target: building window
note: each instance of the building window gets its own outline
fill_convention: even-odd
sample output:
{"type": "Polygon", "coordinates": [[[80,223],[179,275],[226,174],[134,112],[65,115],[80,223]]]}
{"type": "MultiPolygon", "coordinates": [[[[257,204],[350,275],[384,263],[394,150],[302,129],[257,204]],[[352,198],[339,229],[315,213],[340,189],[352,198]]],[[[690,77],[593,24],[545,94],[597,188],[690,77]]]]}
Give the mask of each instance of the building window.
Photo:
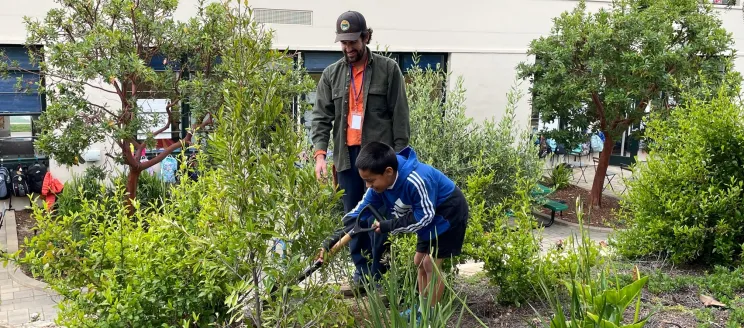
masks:
{"type": "MultiPolygon", "coordinates": [[[[29,49],[22,45],[4,45],[0,47],[1,58],[8,66],[8,75],[0,79],[0,160],[9,165],[14,161],[21,163],[36,160],[43,157],[34,150],[34,141],[38,132],[34,124],[45,107],[45,98],[39,91],[39,86],[44,84],[38,64],[31,61],[29,57],[29,49]]],[[[34,51],[38,51],[38,48],[30,48],[34,51]]]]}
{"type": "MultiPolygon", "coordinates": [[[[137,136],[138,142],[144,142],[147,137],[147,134],[156,132],[163,128],[168,122],[169,117],[167,113],[166,108],[170,102],[168,96],[170,92],[164,92],[156,87],[147,83],[138,83],[137,96],[137,104],[142,110],[143,115],[150,115],[153,120],[157,120],[155,125],[150,128],[149,131],[139,130],[137,136]]],[[[146,149],[145,152],[149,157],[153,157],[163,149],[178,141],[185,135],[185,129],[184,125],[188,125],[189,116],[188,109],[182,107],[185,102],[181,100],[180,113],[174,112],[175,118],[171,123],[170,127],[157,135],[152,135],[156,143],[153,149],[146,149]]],[[[181,69],[180,62],[176,59],[167,58],[161,54],[157,54],[152,56],[148,64],[158,75],[165,74],[176,74],[181,69]]],[[[188,74],[184,73],[183,79],[188,79],[188,74]]]]}

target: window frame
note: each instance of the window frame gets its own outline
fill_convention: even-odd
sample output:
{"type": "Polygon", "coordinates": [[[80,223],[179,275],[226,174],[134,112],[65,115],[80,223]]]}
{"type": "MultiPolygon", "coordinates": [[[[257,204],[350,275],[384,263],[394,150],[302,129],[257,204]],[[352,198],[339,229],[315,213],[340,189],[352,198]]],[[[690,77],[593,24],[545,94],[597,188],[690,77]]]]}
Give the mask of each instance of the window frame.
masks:
{"type": "MultiPolygon", "coordinates": [[[[40,45],[10,44],[0,44],[0,51],[7,53],[7,49],[20,49],[25,56],[23,59],[15,58],[19,63],[19,68],[8,67],[8,74],[35,74],[38,78],[38,86],[33,94],[39,97],[39,111],[24,111],[0,112],[0,116],[10,120],[13,117],[29,117],[31,126],[31,136],[13,136],[12,131],[9,137],[0,137],[0,140],[10,140],[9,143],[29,143],[34,154],[6,153],[5,156],[15,156],[13,157],[0,157],[0,162],[4,166],[15,169],[15,165],[23,165],[35,163],[40,161],[47,166],[49,165],[49,157],[38,152],[35,145],[35,141],[38,137],[36,123],[39,118],[47,109],[47,98],[44,92],[40,90],[46,86],[46,80],[41,70],[40,64],[31,64],[29,57],[29,51],[39,52],[39,61],[44,61],[44,48],[40,45]],[[29,67],[24,67],[24,63],[29,67]],[[12,162],[13,167],[9,166],[12,162]]],[[[18,95],[27,91],[17,91],[18,95]]],[[[14,59],[9,57],[10,61],[14,59]]]]}

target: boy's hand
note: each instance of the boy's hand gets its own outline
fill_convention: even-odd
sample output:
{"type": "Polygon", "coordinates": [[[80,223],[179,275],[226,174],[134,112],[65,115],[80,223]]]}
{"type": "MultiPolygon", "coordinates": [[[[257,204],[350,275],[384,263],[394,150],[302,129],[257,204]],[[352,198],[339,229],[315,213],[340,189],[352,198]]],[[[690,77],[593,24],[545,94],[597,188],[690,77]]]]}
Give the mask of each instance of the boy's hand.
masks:
{"type": "Polygon", "coordinates": [[[379,222],[375,221],[372,225],[373,228],[375,228],[374,232],[375,231],[377,233],[381,233],[380,226],[379,222]]]}
{"type": "Polygon", "coordinates": [[[318,256],[317,254],[316,260],[324,260],[325,249],[321,248],[319,250],[318,256]]]}

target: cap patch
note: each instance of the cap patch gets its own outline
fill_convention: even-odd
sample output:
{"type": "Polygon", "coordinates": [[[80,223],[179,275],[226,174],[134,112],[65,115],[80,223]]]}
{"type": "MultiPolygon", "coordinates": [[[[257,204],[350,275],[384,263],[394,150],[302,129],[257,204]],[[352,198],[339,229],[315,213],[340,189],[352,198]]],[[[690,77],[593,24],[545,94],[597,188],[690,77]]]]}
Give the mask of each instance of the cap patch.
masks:
{"type": "Polygon", "coordinates": [[[350,27],[350,23],[346,20],[342,20],[339,27],[343,31],[347,31],[350,27]]]}

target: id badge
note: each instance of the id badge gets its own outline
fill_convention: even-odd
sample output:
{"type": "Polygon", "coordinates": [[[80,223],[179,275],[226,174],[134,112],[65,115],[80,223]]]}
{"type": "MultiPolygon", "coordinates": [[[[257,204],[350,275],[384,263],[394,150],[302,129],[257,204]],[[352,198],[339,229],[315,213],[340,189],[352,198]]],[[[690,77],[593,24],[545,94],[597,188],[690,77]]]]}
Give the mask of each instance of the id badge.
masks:
{"type": "Polygon", "coordinates": [[[361,129],[362,121],[362,115],[356,114],[352,114],[351,128],[357,130],[361,129]]]}

